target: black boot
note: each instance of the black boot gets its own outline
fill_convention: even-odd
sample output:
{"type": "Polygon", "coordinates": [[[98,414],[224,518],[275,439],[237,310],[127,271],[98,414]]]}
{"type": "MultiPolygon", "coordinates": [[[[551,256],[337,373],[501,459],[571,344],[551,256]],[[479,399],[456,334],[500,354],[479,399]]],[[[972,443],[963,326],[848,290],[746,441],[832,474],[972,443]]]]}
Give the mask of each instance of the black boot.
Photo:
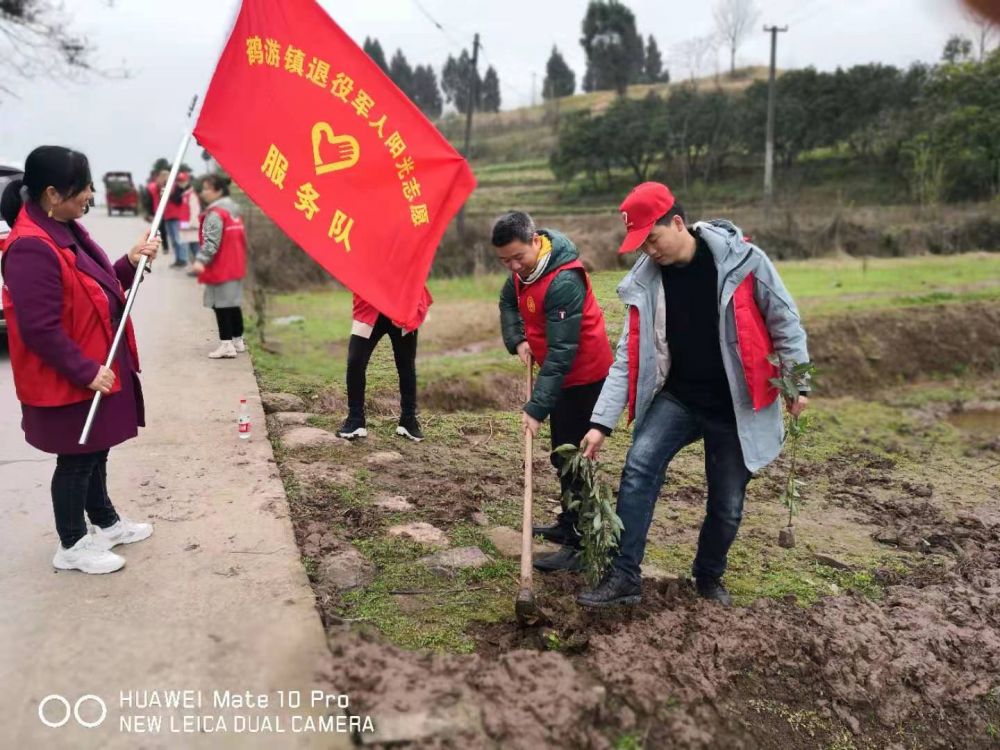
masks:
{"type": "Polygon", "coordinates": [[[349,415],[337,433],[339,437],[350,440],[367,437],[366,421],[364,416],[349,415]]]}
{"type": "Polygon", "coordinates": [[[424,437],[416,416],[411,414],[401,416],[395,433],[400,436],[405,437],[415,442],[423,441],[424,437]]]}
{"type": "Polygon", "coordinates": [[[560,550],[537,558],[533,561],[533,567],[537,570],[544,572],[549,572],[565,570],[566,571],[578,571],[582,569],[582,559],[580,550],[571,546],[563,546],[560,550]]]}
{"type": "Polygon", "coordinates": [[[707,577],[695,578],[695,584],[698,595],[705,599],[717,602],[726,607],[732,607],[732,600],[730,595],[719,579],[707,577]]]}
{"type": "Polygon", "coordinates": [[[540,536],[546,540],[557,544],[579,548],[580,544],[580,538],[572,522],[563,520],[562,514],[556,523],[548,526],[533,526],[532,532],[533,536],[540,536]]]}
{"type": "Polygon", "coordinates": [[[585,590],[578,595],[576,600],[579,605],[586,607],[599,608],[620,605],[637,605],[641,600],[641,585],[639,581],[632,580],[623,572],[616,567],[612,566],[598,585],[592,589],[585,590]]]}

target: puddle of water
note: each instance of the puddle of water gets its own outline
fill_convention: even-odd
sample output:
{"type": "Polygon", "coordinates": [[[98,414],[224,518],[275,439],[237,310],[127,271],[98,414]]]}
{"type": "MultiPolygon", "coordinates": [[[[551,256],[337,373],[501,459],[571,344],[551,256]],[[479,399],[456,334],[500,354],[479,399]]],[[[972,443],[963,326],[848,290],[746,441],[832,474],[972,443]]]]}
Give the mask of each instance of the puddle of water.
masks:
{"type": "Polygon", "coordinates": [[[950,424],[966,432],[992,437],[1000,435],[1000,410],[971,410],[951,415],[946,419],[950,424]]]}

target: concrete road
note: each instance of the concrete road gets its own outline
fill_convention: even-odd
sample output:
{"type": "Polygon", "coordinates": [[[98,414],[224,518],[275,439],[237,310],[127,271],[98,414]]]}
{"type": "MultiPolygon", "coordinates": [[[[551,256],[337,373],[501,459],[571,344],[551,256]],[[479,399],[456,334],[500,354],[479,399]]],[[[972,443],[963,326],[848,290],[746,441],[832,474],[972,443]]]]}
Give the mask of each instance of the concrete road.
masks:
{"type": "MultiPolygon", "coordinates": [[[[337,700],[311,691],[330,691],[325,637],[292,533],[287,504],[266,435],[258,390],[248,357],[214,362],[204,356],[215,344],[214,318],[201,305],[201,292],[194,280],[168,266],[162,257],[140,292],[135,310],[148,424],[138,438],[111,451],[109,492],[120,513],[155,524],[151,539],[116,549],[128,559],[124,570],[102,577],[53,570],[51,561],[57,542],[48,487],[55,459],[25,445],[7,356],[0,361],[0,747],[26,748],[337,747],[348,743],[331,723],[309,732],[311,718],[338,712],[324,706],[337,700]],[[248,442],[237,438],[237,410],[241,396],[250,403],[254,434],[248,442]]],[[[91,215],[84,222],[114,260],[143,233],[143,220],[91,215]]]]}

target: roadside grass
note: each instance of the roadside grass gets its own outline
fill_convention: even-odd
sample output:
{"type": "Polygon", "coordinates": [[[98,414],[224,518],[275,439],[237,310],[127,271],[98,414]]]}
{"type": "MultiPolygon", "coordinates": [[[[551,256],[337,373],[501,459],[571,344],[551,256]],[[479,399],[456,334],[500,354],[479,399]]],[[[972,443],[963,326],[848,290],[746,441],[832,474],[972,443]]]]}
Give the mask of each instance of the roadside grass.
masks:
{"type": "MultiPolygon", "coordinates": [[[[498,558],[482,568],[459,572],[453,577],[445,577],[432,572],[417,561],[434,551],[422,545],[394,538],[381,537],[376,539],[355,541],[355,546],[380,571],[371,585],[343,595],[343,617],[374,626],[396,644],[408,648],[426,648],[459,652],[471,652],[476,644],[465,632],[472,622],[495,622],[508,618],[517,569],[516,562],[498,558]]],[[[476,543],[489,548],[480,534],[452,530],[452,540],[457,547],[476,543]]]]}

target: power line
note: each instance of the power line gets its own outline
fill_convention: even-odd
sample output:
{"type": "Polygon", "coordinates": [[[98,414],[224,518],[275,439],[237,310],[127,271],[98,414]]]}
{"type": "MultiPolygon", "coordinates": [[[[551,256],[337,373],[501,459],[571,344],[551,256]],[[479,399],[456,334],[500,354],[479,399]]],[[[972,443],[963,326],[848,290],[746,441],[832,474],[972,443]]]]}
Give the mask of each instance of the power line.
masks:
{"type": "Polygon", "coordinates": [[[464,45],[452,36],[444,26],[417,0],[413,0],[414,4],[420,11],[441,33],[453,43],[464,49],[464,45]]]}
{"type": "MultiPolygon", "coordinates": [[[[447,38],[462,51],[467,49],[465,45],[454,37],[445,26],[436,19],[419,0],[413,0],[414,4],[423,15],[447,38]]],[[[498,79],[501,86],[518,97],[526,101],[530,99],[530,95],[524,90],[512,85],[498,75],[498,79]]],[[[492,67],[496,70],[497,66],[493,64],[486,51],[485,45],[480,41],[479,46],[479,50],[483,57],[488,67],[492,67]]]]}
{"type": "Polygon", "coordinates": [[[813,19],[821,12],[827,9],[830,0],[814,0],[814,2],[799,9],[799,13],[793,16],[789,21],[789,25],[801,25],[813,19]]]}

